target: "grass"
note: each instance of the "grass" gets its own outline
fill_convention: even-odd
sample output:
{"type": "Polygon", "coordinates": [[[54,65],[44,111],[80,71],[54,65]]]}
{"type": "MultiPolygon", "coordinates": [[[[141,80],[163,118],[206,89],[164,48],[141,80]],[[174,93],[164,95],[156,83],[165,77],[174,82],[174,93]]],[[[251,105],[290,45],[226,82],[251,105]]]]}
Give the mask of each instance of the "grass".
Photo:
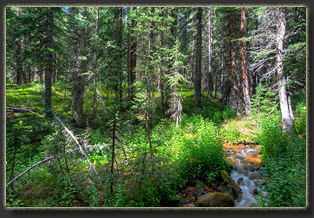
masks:
{"type": "Polygon", "coordinates": [[[221,129],[220,128],[220,133],[228,143],[233,143],[237,142],[252,143],[256,142],[257,138],[258,126],[257,120],[252,117],[246,116],[237,116],[239,117],[229,119],[223,123],[221,129]]]}

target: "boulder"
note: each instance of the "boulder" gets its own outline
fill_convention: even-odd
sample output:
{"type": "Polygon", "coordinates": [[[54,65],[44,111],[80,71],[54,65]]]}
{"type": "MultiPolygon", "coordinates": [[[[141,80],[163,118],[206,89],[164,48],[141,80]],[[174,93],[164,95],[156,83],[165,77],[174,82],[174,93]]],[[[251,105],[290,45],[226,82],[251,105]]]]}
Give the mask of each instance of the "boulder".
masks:
{"type": "Polygon", "coordinates": [[[205,186],[204,182],[200,180],[198,180],[195,186],[196,189],[199,189],[205,186]]]}
{"type": "Polygon", "coordinates": [[[234,207],[235,203],[235,201],[233,197],[229,194],[225,193],[207,193],[207,194],[200,196],[197,200],[195,204],[196,207],[234,207]]]}
{"type": "Polygon", "coordinates": [[[229,194],[235,199],[237,199],[238,196],[237,195],[233,189],[229,184],[225,185],[222,185],[221,189],[221,193],[225,193],[229,194]]]}
{"type": "Polygon", "coordinates": [[[223,170],[221,174],[222,177],[224,181],[227,181],[228,183],[232,188],[238,197],[241,197],[242,195],[242,191],[238,184],[235,182],[227,172],[226,170],[223,170]]]}
{"type": "Polygon", "coordinates": [[[250,172],[248,175],[249,179],[253,180],[253,181],[257,180],[261,178],[261,175],[256,172],[250,172]]]}
{"type": "Polygon", "coordinates": [[[197,181],[197,183],[195,187],[196,188],[198,193],[201,194],[203,194],[205,191],[205,185],[203,181],[197,181]]]}

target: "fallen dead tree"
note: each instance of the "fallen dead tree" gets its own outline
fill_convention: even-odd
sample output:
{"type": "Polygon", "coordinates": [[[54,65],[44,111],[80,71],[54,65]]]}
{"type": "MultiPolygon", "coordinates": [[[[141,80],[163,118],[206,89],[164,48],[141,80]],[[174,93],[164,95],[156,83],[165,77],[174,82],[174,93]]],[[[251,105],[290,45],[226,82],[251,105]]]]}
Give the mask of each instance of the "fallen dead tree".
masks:
{"type": "Polygon", "coordinates": [[[18,108],[6,107],[6,109],[11,110],[14,112],[29,112],[37,114],[35,115],[41,115],[31,110],[22,108],[18,108]]]}
{"type": "Polygon", "coordinates": [[[98,173],[95,168],[94,166],[89,159],[87,155],[80,144],[77,139],[73,134],[62,122],[55,114],[56,113],[52,112],[55,117],[60,124],[64,127],[67,133],[68,133],[78,146],[80,151],[84,157],[85,157],[89,164],[91,169],[92,169],[98,180],[101,181],[101,179],[98,174],[98,173]]]}
{"type": "MultiPolygon", "coordinates": [[[[62,156],[60,155],[56,156],[52,156],[48,157],[41,161],[40,161],[33,165],[28,168],[24,171],[14,178],[9,182],[6,184],[6,188],[7,187],[13,183],[19,178],[29,171],[33,168],[49,160],[51,160],[59,156],[62,156]]],[[[76,149],[65,152],[65,154],[67,154],[80,150],[79,148],[77,149],[76,149]]],[[[93,147],[91,146],[86,146],[88,147],[84,147],[86,148],[93,147]]]]}
{"type": "Polygon", "coordinates": [[[54,158],[54,156],[53,156],[46,158],[43,160],[31,166],[27,169],[14,178],[8,183],[6,184],[6,188],[7,187],[14,182],[20,177],[33,168],[41,164],[42,163],[43,163],[54,158]]]}
{"type": "MultiPolygon", "coordinates": [[[[69,151],[65,152],[65,154],[73,152],[79,150],[84,157],[86,158],[90,166],[90,167],[96,176],[97,180],[100,181],[101,181],[101,179],[94,166],[89,159],[87,155],[80,144],[77,139],[73,134],[62,122],[55,114],[56,113],[52,112],[59,123],[64,127],[66,131],[71,137],[74,140],[78,147],[78,149],[76,149],[69,151]]],[[[41,161],[40,161],[35,164],[31,166],[14,178],[9,182],[6,184],[6,188],[7,187],[13,183],[19,178],[29,171],[33,168],[43,163],[56,157],[58,156],[50,156],[41,161]]],[[[15,108],[7,107],[7,109],[17,110],[22,111],[32,112],[32,111],[25,109],[19,108],[15,108]]],[[[90,147],[92,146],[87,146],[90,147]]],[[[34,111],[33,113],[35,113],[34,111]]],[[[39,113],[38,115],[40,115],[39,113]]]]}

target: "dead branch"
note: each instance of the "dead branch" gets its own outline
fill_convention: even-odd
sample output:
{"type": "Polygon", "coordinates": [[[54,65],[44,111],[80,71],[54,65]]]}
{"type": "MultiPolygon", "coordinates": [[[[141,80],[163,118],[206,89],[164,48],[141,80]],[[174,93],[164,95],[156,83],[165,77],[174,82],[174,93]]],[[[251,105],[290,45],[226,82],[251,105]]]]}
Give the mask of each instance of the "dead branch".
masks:
{"type": "Polygon", "coordinates": [[[20,177],[33,168],[41,164],[42,163],[43,163],[55,157],[53,156],[46,158],[43,160],[31,166],[27,169],[14,178],[8,183],[6,184],[6,188],[7,187],[14,182],[20,177]]]}
{"type": "Polygon", "coordinates": [[[100,181],[101,181],[101,177],[100,179],[99,175],[94,166],[89,159],[87,155],[80,144],[77,139],[72,133],[71,131],[67,129],[67,128],[60,120],[55,114],[56,113],[52,112],[57,120],[57,121],[61,123],[61,124],[65,129],[67,133],[68,133],[78,146],[80,151],[84,157],[85,157],[94,173],[95,174],[97,179],[100,181]]]}
{"type": "Polygon", "coordinates": [[[120,134],[118,134],[118,138],[121,144],[122,149],[124,154],[125,160],[126,163],[132,176],[133,176],[133,174],[130,164],[129,164],[125,149],[124,148],[122,139],[120,134]]]}
{"type": "MultiPolygon", "coordinates": [[[[7,187],[14,182],[20,177],[33,168],[41,164],[42,163],[43,163],[56,157],[60,156],[62,155],[57,155],[59,156],[52,156],[48,157],[41,161],[31,166],[27,169],[14,178],[8,183],[6,184],[6,188],[7,187]]],[[[76,149],[65,152],[65,154],[71,153],[75,151],[78,151],[79,149],[80,148],[76,149]]],[[[92,147],[93,146],[88,146],[84,148],[92,147]]]]}
{"type": "Polygon", "coordinates": [[[29,112],[37,114],[35,115],[41,115],[37,113],[28,109],[18,108],[6,107],[6,109],[12,110],[14,112],[29,112]]]}

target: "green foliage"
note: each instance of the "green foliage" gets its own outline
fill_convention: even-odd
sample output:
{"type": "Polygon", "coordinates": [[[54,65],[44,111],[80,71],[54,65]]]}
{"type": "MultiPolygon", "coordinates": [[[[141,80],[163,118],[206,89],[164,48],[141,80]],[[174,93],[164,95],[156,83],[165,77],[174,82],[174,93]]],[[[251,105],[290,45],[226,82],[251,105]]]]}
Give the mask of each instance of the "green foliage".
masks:
{"type": "Polygon", "coordinates": [[[282,154],[279,157],[272,159],[271,158],[267,165],[266,163],[261,171],[263,179],[260,183],[264,183],[264,191],[268,193],[265,197],[261,192],[257,198],[261,200],[260,206],[275,207],[306,207],[306,169],[305,165],[301,163],[294,157],[289,156],[284,158],[282,154]]]}
{"type": "Polygon", "coordinates": [[[24,205],[23,200],[21,199],[15,199],[16,195],[16,194],[7,193],[6,198],[6,207],[23,207],[24,205]]]}
{"type": "Polygon", "coordinates": [[[228,107],[223,111],[222,118],[223,116],[223,120],[232,119],[230,118],[235,118],[237,115],[237,113],[235,109],[233,108],[228,107]]]}
{"type": "Polygon", "coordinates": [[[264,187],[263,191],[269,193],[265,197],[261,192],[258,198],[261,198],[261,206],[276,207],[306,207],[306,144],[305,140],[293,134],[285,134],[280,124],[280,117],[273,115],[262,117],[260,123],[260,132],[258,136],[261,147],[260,151],[263,165],[262,176],[263,174],[263,179],[262,183],[264,187]]]}
{"type": "Polygon", "coordinates": [[[260,150],[261,156],[262,159],[267,162],[272,158],[275,158],[281,155],[287,151],[287,137],[283,132],[282,126],[280,126],[281,120],[280,116],[271,114],[272,115],[266,116],[262,116],[260,120],[260,130],[258,134],[258,139],[261,146],[260,150]]]}
{"type": "Polygon", "coordinates": [[[190,182],[199,179],[204,179],[217,176],[224,167],[225,166],[224,157],[222,146],[222,141],[216,138],[217,128],[215,124],[204,119],[200,116],[194,116],[190,118],[190,123],[183,119],[183,123],[185,123],[185,134],[181,136],[180,140],[179,149],[175,163],[176,170],[178,171],[179,176],[183,179],[185,183],[181,184],[184,186],[186,182],[190,182]]]}
{"type": "MultiPolygon", "coordinates": [[[[256,88],[256,92],[251,100],[251,107],[252,105],[251,113],[254,114],[267,113],[271,112],[271,111],[276,104],[276,95],[275,93],[270,91],[271,90],[265,87],[267,86],[263,86],[262,83],[259,83],[256,88]]],[[[274,110],[274,113],[279,113],[278,110],[274,110]]]]}
{"type": "Polygon", "coordinates": [[[228,143],[233,144],[235,142],[243,142],[243,141],[241,137],[242,136],[240,131],[239,130],[237,124],[233,122],[228,122],[227,124],[223,126],[224,127],[220,130],[220,134],[228,143]]]}
{"type": "Polygon", "coordinates": [[[306,110],[306,104],[302,102],[297,105],[295,113],[294,128],[298,135],[304,136],[305,138],[306,134],[306,130],[307,132],[306,125],[306,117],[307,119],[306,110]]]}

